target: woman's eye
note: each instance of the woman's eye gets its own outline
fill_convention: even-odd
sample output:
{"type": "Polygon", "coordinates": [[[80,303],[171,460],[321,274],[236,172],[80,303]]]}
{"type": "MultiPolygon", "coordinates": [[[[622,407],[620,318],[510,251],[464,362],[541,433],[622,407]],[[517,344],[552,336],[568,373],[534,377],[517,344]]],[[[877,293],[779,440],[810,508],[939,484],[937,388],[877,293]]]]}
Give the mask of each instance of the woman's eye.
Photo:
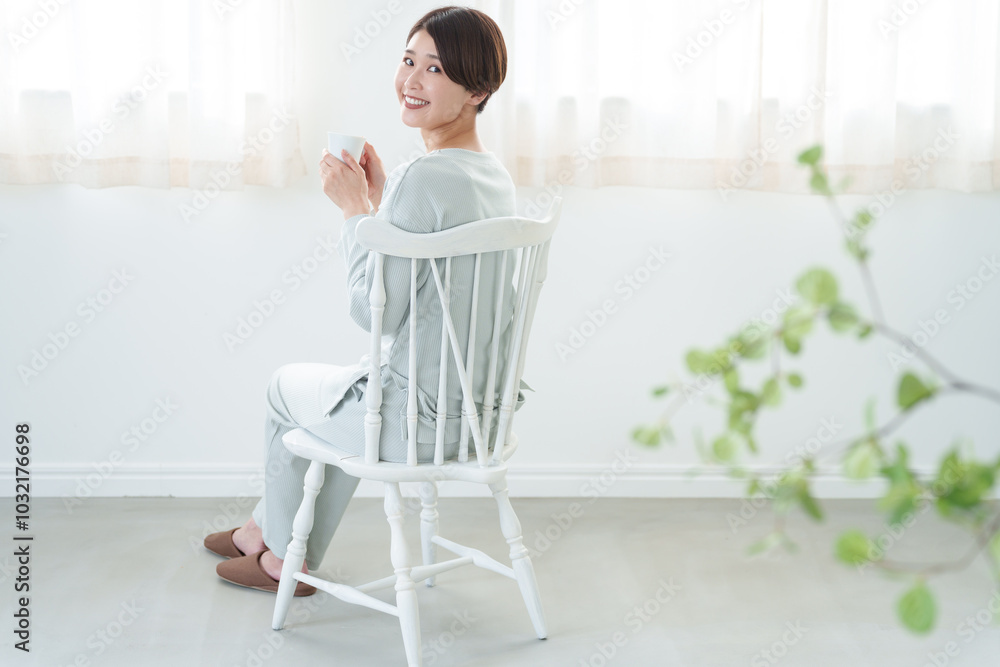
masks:
{"type": "MultiPolygon", "coordinates": [[[[433,65],[428,68],[437,73],[443,73],[439,66],[433,65]]],[[[408,57],[403,57],[403,62],[408,66],[413,66],[412,60],[408,57]]]]}

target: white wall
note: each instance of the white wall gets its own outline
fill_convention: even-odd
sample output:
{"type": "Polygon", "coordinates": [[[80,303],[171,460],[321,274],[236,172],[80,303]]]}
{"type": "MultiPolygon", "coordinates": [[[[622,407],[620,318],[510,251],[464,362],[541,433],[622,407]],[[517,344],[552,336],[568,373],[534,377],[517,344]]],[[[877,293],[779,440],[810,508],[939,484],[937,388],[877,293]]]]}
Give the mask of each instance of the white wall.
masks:
{"type": "MultiPolygon", "coordinates": [[[[365,350],[366,335],[347,317],[343,262],[335,254],[298,287],[282,278],[317,249],[317,239],[337,240],[342,216],[320,190],[315,168],[327,129],[366,134],[392,168],[419,146],[419,134],[400,123],[391,81],[408,27],[433,3],[411,3],[349,64],[338,45],[351,38],[355,26],[333,25],[320,8],[301,2],[297,17],[301,38],[298,81],[302,149],[311,173],[287,190],[256,188],[224,193],[191,222],[184,222],[177,205],[191,202],[192,191],[127,188],[87,190],[77,186],[0,187],[0,303],[3,309],[0,423],[7,425],[10,457],[0,463],[1,495],[12,494],[13,423],[28,421],[34,435],[32,469],[34,495],[258,495],[264,386],[274,368],[293,361],[355,362],[365,350]],[[230,351],[222,337],[276,288],[285,299],[247,341],[230,351]],[[17,369],[71,322],[80,329],[37,376],[23,383],[17,369]],[[121,269],[134,277],[92,321],[78,305],[97,297],[121,269]],[[144,441],[123,441],[121,434],[153,417],[159,399],[178,406],[144,441]]],[[[524,446],[512,462],[511,489],[516,495],[575,495],[627,453],[628,468],[606,488],[609,495],[734,496],[743,488],[698,461],[690,434],[696,422],[713,434],[722,418],[696,403],[677,413],[678,444],[648,451],[630,443],[630,429],[654,418],[665,402],[648,396],[651,386],[688,377],[682,361],[687,348],[715,343],[767,308],[807,265],[822,264],[835,270],[849,299],[864,306],[862,288],[825,203],[821,198],[743,192],[723,203],[714,191],[569,188],[534,326],[525,380],[534,387],[515,424],[524,446]],[[557,347],[609,298],[617,309],[579,351],[562,359],[557,347]],[[672,256],[629,298],[614,288],[661,246],[672,256]]],[[[1000,389],[1000,279],[990,280],[960,311],[947,295],[977,273],[984,257],[1000,255],[1000,196],[924,190],[904,195],[888,210],[873,235],[873,269],[890,323],[910,335],[940,308],[951,317],[925,348],[964,378],[1000,389]]],[[[837,438],[856,433],[867,396],[877,396],[881,420],[893,415],[895,374],[885,354],[895,348],[878,338],[863,344],[829,334],[824,331],[806,342],[803,360],[791,362],[806,376],[806,387],[761,421],[762,455],[748,462],[767,466],[816,435],[825,418],[842,425],[837,438]]],[[[971,437],[981,458],[997,456],[1000,408],[977,397],[944,396],[910,420],[898,434],[917,450],[916,465],[926,469],[956,436],[971,437]]],[[[833,470],[821,476],[820,495],[873,495],[879,487],[848,484],[833,470]]],[[[381,3],[358,3],[358,26],[381,3]]],[[[518,196],[525,203],[539,191],[524,188],[518,196]]],[[[475,493],[456,484],[450,494],[475,493]]]]}

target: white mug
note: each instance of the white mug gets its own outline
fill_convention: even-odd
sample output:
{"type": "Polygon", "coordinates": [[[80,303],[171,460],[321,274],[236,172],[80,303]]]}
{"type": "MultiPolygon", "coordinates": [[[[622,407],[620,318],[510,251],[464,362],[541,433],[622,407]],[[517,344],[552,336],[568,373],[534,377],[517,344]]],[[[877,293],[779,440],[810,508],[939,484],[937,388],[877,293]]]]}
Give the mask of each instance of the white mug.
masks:
{"type": "Polygon", "coordinates": [[[357,136],[341,134],[333,132],[328,132],[328,150],[336,159],[341,159],[341,151],[346,149],[349,154],[357,161],[360,162],[366,140],[364,136],[357,136]]]}

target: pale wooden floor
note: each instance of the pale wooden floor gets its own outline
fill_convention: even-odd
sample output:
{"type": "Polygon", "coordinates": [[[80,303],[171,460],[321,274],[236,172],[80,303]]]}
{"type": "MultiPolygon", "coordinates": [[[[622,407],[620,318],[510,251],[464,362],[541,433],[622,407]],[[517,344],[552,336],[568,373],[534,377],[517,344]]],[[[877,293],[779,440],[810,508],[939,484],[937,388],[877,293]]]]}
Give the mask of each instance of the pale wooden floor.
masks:
{"type": "MultiPolygon", "coordinates": [[[[861,575],[833,561],[831,538],[844,528],[859,525],[878,535],[880,522],[861,520],[870,501],[825,501],[830,517],[820,527],[799,518],[791,522],[802,548],[798,555],[748,559],[741,550],[771,527],[766,509],[733,532],[726,514],[740,510],[737,500],[600,499],[569,516],[571,499],[513,499],[532,549],[549,624],[549,640],[536,640],[514,582],[470,567],[442,576],[434,589],[419,588],[425,665],[528,666],[614,665],[872,667],[941,665],[977,667],[1000,664],[1000,625],[989,604],[993,589],[985,562],[931,583],[943,607],[935,633],[917,640],[899,627],[891,607],[904,585],[870,572],[861,575]],[[976,631],[964,618],[993,616],[993,626],[976,631]]],[[[230,499],[89,499],[69,513],[60,499],[36,499],[32,507],[31,654],[12,648],[14,590],[13,548],[3,547],[0,565],[2,665],[201,666],[404,665],[400,634],[394,618],[322,595],[294,600],[286,631],[270,631],[272,595],[236,587],[218,579],[213,569],[219,559],[199,545],[211,522],[228,527],[246,520],[252,507],[230,499]]],[[[388,574],[387,528],[380,500],[354,500],[320,569],[323,574],[338,572],[349,583],[388,574]]],[[[491,499],[441,499],[442,535],[478,546],[498,559],[506,556],[491,499]]],[[[894,557],[958,556],[967,544],[929,511],[890,548],[894,557]]],[[[416,514],[407,514],[407,530],[416,548],[416,514]]],[[[13,502],[3,499],[0,508],[13,521],[13,502]]]]}

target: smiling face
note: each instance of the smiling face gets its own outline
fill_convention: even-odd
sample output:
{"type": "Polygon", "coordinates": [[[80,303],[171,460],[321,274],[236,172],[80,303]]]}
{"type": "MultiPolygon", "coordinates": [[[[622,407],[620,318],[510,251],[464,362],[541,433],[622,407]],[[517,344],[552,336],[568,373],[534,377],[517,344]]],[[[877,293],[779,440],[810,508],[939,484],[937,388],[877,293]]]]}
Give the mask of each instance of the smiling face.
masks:
{"type": "Polygon", "coordinates": [[[486,94],[475,94],[448,78],[438,57],[434,41],[425,30],[419,30],[411,38],[401,59],[395,78],[395,86],[401,110],[401,119],[405,125],[430,130],[455,121],[463,114],[474,122],[477,106],[486,94]]]}

